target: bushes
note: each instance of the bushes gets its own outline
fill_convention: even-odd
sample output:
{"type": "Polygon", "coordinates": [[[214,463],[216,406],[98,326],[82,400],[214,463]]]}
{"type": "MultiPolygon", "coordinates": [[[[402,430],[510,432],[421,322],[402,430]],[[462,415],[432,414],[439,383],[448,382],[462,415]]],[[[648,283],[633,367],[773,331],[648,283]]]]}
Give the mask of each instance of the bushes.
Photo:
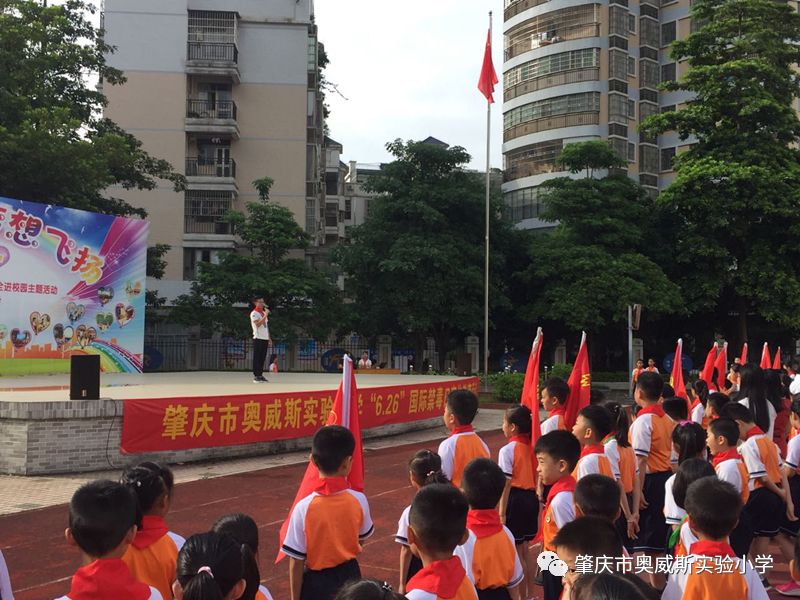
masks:
{"type": "Polygon", "coordinates": [[[489,375],[489,381],[490,387],[494,395],[495,402],[514,403],[518,403],[520,400],[524,382],[525,373],[518,373],[500,373],[489,375]]]}

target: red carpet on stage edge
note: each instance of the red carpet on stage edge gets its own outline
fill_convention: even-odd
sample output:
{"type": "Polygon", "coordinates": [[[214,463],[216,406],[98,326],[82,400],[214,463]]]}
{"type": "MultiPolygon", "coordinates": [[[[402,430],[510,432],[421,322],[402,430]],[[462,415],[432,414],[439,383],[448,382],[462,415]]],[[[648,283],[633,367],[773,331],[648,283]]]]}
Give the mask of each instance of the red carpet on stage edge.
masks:
{"type": "MultiPolygon", "coordinates": [[[[288,560],[274,565],[280,525],[285,518],[305,468],[305,463],[182,484],[176,487],[173,508],[167,519],[172,530],[187,537],[193,533],[208,530],[213,522],[223,514],[241,512],[251,515],[259,525],[261,546],[259,556],[262,579],[277,600],[288,598],[288,560]]],[[[68,592],[70,577],[78,566],[78,555],[64,541],[64,530],[67,525],[67,506],[59,506],[0,517],[0,543],[9,568],[16,600],[51,600],[68,592]]],[[[366,453],[366,488],[377,533],[366,542],[360,561],[364,575],[387,581],[396,587],[398,578],[399,548],[394,539],[398,519],[404,507],[411,502],[414,492],[408,482],[407,463],[413,452],[423,448],[437,449],[438,440],[383,449],[366,453]]],[[[781,561],[777,547],[772,547],[776,566],[768,575],[772,585],[788,582],[788,566],[781,561]]],[[[494,456],[505,441],[500,430],[482,435],[491,448],[494,456]]],[[[770,594],[771,598],[782,598],[774,589],[770,594]]]]}

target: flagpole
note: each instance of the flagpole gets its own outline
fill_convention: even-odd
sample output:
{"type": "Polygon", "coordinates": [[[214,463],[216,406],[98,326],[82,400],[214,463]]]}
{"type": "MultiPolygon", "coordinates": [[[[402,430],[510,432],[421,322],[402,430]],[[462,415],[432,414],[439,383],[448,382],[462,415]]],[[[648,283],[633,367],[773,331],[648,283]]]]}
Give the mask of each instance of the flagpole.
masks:
{"type": "MultiPolygon", "coordinates": [[[[485,188],[485,283],[484,306],[484,363],[483,367],[485,384],[488,389],[488,365],[489,343],[489,263],[490,241],[490,136],[491,114],[491,103],[487,97],[487,120],[485,188]]],[[[492,12],[489,10],[489,38],[491,41],[492,25],[492,12]]]]}

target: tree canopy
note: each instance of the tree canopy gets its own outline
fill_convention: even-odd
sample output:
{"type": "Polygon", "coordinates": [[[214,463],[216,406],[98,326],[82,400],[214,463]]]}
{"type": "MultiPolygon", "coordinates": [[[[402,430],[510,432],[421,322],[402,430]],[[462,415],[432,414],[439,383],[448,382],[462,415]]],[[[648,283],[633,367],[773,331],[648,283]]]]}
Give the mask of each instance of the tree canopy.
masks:
{"type": "Polygon", "coordinates": [[[689,309],[738,314],[740,341],[747,341],[747,318],[753,314],[784,327],[800,330],[800,222],[796,219],[800,211],[800,124],[793,103],[800,93],[800,82],[794,69],[800,61],[800,16],[786,4],[766,0],[695,0],[691,18],[702,25],[696,32],[672,44],[672,58],[691,67],[678,81],[664,83],[664,89],[690,91],[695,97],[679,109],[648,117],[641,127],[651,135],[674,131],[691,147],[675,159],[676,178],[660,197],[661,204],[674,208],[681,221],[675,232],[676,259],[682,268],[678,272],[689,309]]]}
{"type": "Polygon", "coordinates": [[[122,72],[109,66],[105,57],[114,49],[103,41],[103,33],[86,18],[97,9],[80,0],[69,0],[59,5],[45,6],[34,0],[8,0],[0,4],[0,173],[0,195],[111,214],[144,216],[144,211],[108,194],[108,187],[117,186],[127,189],[154,189],[160,179],[171,181],[178,190],[183,186],[183,177],[175,172],[168,162],[152,157],[142,149],[141,142],[101,115],[107,101],[101,90],[88,87],[87,73],[99,76],[104,85],[119,85],[126,82],[122,72]]]}

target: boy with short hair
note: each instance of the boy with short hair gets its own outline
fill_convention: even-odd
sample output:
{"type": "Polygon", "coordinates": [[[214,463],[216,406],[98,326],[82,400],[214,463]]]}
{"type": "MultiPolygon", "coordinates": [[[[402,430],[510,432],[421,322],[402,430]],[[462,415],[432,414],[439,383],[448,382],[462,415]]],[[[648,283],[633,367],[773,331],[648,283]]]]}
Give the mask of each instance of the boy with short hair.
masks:
{"type": "Polygon", "coordinates": [[[685,504],[690,529],[697,535],[699,541],[689,548],[689,568],[677,568],[671,573],[662,600],[679,600],[683,598],[733,598],[745,600],[767,600],[768,596],[753,567],[746,560],[742,574],[740,559],[728,543],[728,537],[736,524],[742,507],[740,495],[730,483],[709,476],[697,480],[688,487],[685,504]],[[725,561],[725,569],[716,568],[725,561]]]}
{"type": "Polygon", "coordinates": [[[467,519],[467,528],[475,535],[470,537],[466,544],[467,555],[473,572],[473,578],[480,600],[508,599],[521,600],[519,584],[524,580],[524,574],[515,543],[513,534],[502,524],[499,513],[496,508],[504,491],[506,478],[499,466],[490,459],[480,458],[470,462],[465,469],[462,480],[462,488],[470,507],[467,519]]]}
{"type": "MultiPolygon", "coordinates": [[[[540,437],[536,442],[534,449],[537,461],[537,474],[544,485],[551,486],[546,499],[541,526],[537,538],[542,540],[544,551],[555,551],[553,540],[560,529],[575,518],[573,495],[576,483],[571,474],[580,457],[580,443],[569,431],[555,430],[540,437]]],[[[558,600],[562,590],[561,580],[546,570],[542,571],[544,600],[558,600]]]]}
{"type": "MultiPolygon", "coordinates": [[[[782,463],[777,446],[754,422],[754,418],[749,408],[737,402],[730,402],[721,408],[721,416],[733,419],[737,424],[739,431],[739,439],[743,441],[738,449],[748,470],[750,494],[744,509],[751,521],[754,536],[750,549],[751,556],[767,554],[770,540],[778,534],[782,513],[785,513],[788,520],[795,521],[794,508],[786,476],[782,469],[782,463]]],[[[769,585],[763,577],[765,588],[769,585]]]]}
{"type": "Polygon", "coordinates": [[[108,598],[119,600],[162,600],[161,594],[154,588],[135,580],[122,558],[136,534],[137,502],[132,492],[122,484],[106,480],[99,480],[81,486],[73,495],[69,507],[69,525],[64,534],[69,545],[77,546],[81,553],[83,566],[73,576],[69,593],[58,600],[86,600],[108,598]]]}
{"type": "MultiPolygon", "coordinates": [[[[664,385],[663,379],[656,372],[646,372],[641,374],[637,382],[634,399],[640,408],[630,430],[630,438],[638,463],[639,470],[633,491],[633,505],[631,509],[631,522],[639,527],[638,537],[634,545],[634,552],[641,552],[656,558],[665,552],[669,529],[664,517],[665,484],[671,475],[672,431],[674,424],[659,404],[664,385]]],[[[664,584],[664,575],[649,573],[652,586],[660,590],[664,584]]]]}
{"type": "Polygon", "coordinates": [[[616,522],[621,513],[620,504],[616,497],[619,489],[616,481],[608,476],[597,474],[589,474],[577,481],[574,492],[574,501],[577,516],[589,516],[602,518],[612,523],[616,522]]]}
{"type": "Polygon", "coordinates": [[[549,433],[556,430],[566,430],[565,416],[566,406],[569,394],[569,387],[566,381],[558,377],[551,377],[545,383],[541,393],[541,399],[543,408],[548,412],[548,416],[541,424],[541,431],[542,435],[549,433]]]}
{"type": "Polygon", "coordinates": [[[589,405],[580,410],[572,430],[573,435],[577,438],[582,448],[578,462],[571,475],[578,481],[584,476],[592,474],[597,474],[614,477],[609,459],[605,455],[605,451],[602,441],[612,430],[612,418],[610,413],[605,407],[597,405],[589,405]]]}
{"type": "Polygon", "coordinates": [[[466,541],[469,535],[466,526],[468,510],[467,500],[459,490],[448,484],[430,484],[420,489],[414,498],[409,514],[408,541],[412,550],[421,560],[424,567],[407,582],[405,595],[408,600],[474,600],[478,598],[474,585],[470,581],[460,559],[453,555],[455,548],[466,541]]]}
{"type": "Polygon", "coordinates": [[[312,459],[320,473],[320,483],[314,491],[296,504],[292,512],[282,550],[290,559],[289,583],[291,600],[326,600],[334,597],[341,586],[350,579],[360,578],[361,574],[357,558],[362,549],[361,542],[373,534],[374,530],[366,495],[350,489],[347,478],[352,467],[355,439],[349,429],[338,425],[328,425],[317,431],[312,442],[312,459]]]}
{"type": "Polygon", "coordinates": [[[442,460],[442,471],[456,487],[460,486],[463,472],[469,462],[476,458],[490,458],[489,448],[475,432],[472,423],[478,411],[478,398],[472,391],[465,389],[451,391],[447,398],[443,419],[446,426],[450,432],[449,437],[439,444],[438,453],[442,460]]]}

